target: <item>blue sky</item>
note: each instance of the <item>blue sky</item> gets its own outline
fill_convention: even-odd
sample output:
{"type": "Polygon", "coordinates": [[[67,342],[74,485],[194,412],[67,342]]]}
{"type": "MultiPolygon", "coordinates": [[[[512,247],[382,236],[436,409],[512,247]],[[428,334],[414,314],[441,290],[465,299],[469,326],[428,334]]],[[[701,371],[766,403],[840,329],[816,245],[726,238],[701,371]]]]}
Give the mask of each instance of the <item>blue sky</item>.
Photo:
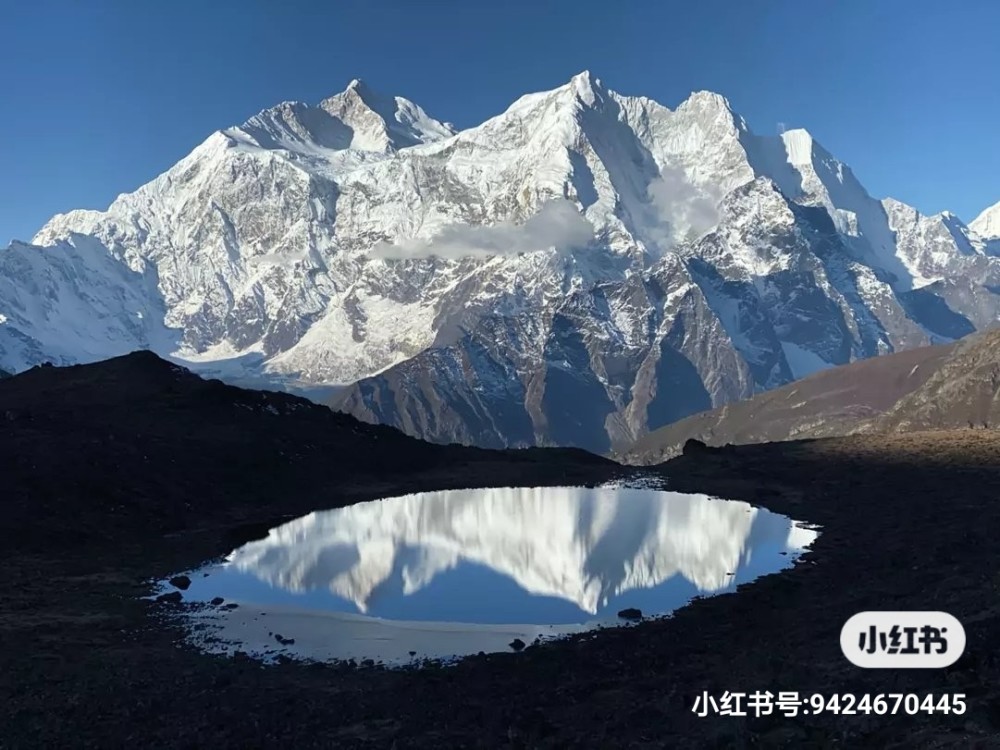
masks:
{"type": "Polygon", "coordinates": [[[173,0],[166,2],[119,0],[11,0],[0,5],[0,103],[0,241],[29,238],[54,213],[80,207],[103,208],[119,193],[133,190],[173,164],[211,133],[283,100],[318,101],[360,76],[378,91],[410,97],[437,118],[467,127],[499,112],[522,93],[552,88],[587,68],[621,93],[646,95],[673,107],[692,90],[709,89],[723,93],[756,132],[775,133],[779,123],[809,129],[831,152],[851,166],[873,195],[892,195],[930,213],[948,208],[967,220],[1000,198],[1000,43],[1000,3],[989,0],[701,0],[677,3],[668,0],[451,2],[443,0],[346,0],[326,2],[299,0],[173,0]]]}

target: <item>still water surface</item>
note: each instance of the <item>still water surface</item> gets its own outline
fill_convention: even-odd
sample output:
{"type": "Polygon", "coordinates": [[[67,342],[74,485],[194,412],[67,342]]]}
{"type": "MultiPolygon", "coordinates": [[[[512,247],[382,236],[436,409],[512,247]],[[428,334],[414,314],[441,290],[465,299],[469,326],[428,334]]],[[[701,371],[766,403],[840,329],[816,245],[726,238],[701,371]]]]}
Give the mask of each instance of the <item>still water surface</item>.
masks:
{"type": "Polygon", "coordinates": [[[703,495],[624,487],[568,488],[499,488],[414,494],[309,514],[271,530],[267,537],[234,550],[224,563],[195,572],[184,599],[207,602],[216,596],[241,605],[223,616],[230,619],[221,637],[262,644],[318,658],[373,658],[395,661],[415,650],[418,656],[444,656],[504,649],[513,637],[553,636],[618,622],[619,610],[638,607],[645,616],[669,613],[697,596],[723,593],[757,577],[787,567],[818,535],[788,518],[743,502],[722,500],[703,495]],[[269,641],[279,624],[286,630],[280,645],[269,641]]]}

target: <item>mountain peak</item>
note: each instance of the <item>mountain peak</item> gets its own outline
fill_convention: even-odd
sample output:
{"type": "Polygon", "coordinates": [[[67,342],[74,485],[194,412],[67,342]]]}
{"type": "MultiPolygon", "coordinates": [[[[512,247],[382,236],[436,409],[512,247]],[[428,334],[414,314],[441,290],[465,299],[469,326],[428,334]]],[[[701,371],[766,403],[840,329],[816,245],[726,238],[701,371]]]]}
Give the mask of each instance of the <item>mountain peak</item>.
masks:
{"type": "Polygon", "coordinates": [[[986,239],[993,239],[1000,238],[1000,202],[997,203],[986,209],[975,219],[968,225],[975,233],[986,239]]]}
{"type": "Polygon", "coordinates": [[[334,95],[331,99],[338,96],[361,103],[363,105],[375,108],[383,98],[376,92],[362,79],[358,78],[354,78],[349,83],[345,90],[338,95],[334,95]]]}
{"type": "Polygon", "coordinates": [[[591,106],[604,98],[606,92],[601,81],[597,78],[588,70],[584,70],[571,78],[569,86],[580,100],[586,105],[591,106]]]}
{"type": "Polygon", "coordinates": [[[344,91],[321,101],[320,108],[347,126],[352,131],[351,147],[372,151],[392,151],[445,138],[453,134],[452,129],[427,115],[419,106],[404,98],[383,96],[375,92],[359,77],[351,80],[344,91]]]}
{"type": "Polygon", "coordinates": [[[802,128],[797,128],[784,131],[781,136],[786,148],[789,163],[796,165],[805,165],[811,163],[814,149],[816,143],[810,132],[802,128]]]}
{"type": "Polygon", "coordinates": [[[319,106],[328,111],[335,110],[341,110],[360,107],[365,108],[376,108],[383,98],[375,92],[360,78],[353,78],[343,91],[332,95],[321,101],[319,106]]]}
{"type": "Polygon", "coordinates": [[[732,108],[729,101],[722,95],[708,90],[699,90],[691,93],[677,108],[676,112],[695,119],[705,127],[711,127],[721,124],[725,130],[733,132],[748,130],[744,120],[732,108]]]}
{"type": "Polygon", "coordinates": [[[718,108],[733,111],[727,98],[718,93],[707,90],[699,90],[691,93],[684,103],[687,104],[718,108]]]}

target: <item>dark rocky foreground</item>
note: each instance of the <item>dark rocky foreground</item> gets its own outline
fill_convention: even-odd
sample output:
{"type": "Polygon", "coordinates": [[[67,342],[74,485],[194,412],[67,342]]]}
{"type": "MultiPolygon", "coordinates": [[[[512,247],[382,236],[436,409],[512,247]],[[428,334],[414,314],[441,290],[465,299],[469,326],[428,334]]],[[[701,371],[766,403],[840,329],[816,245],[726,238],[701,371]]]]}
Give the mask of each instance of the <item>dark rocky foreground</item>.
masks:
{"type": "Polygon", "coordinates": [[[291,664],[266,667],[249,660],[204,656],[178,643],[180,633],[161,616],[176,605],[143,601],[148,579],[197,565],[291,515],[383,495],[434,488],[514,484],[580,484],[602,481],[624,470],[576,451],[492,452],[423,444],[279,394],[258,394],[199,380],[148,355],[134,355],[91,367],[38,369],[0,383],[0,473],[4,517],[0,561],[0,748],[81,746],[330,747],[990,747],[1000,745],[1000,575],[996,570],[1000,516],[1000,435],[984,430],[879,436],[696,451],[659,468],[676,488],[741,498],[825,527],[812,553],[790,571],[761,579],[735,594],[700,600],[671,618],[505,654],[471,658],[454,667],[407,671],[291,664]],[[868,609],[942,609],[964,622],[969,640],[966,656],[949,669],[893,671],[855,669],[839,652],[838,633],[847,616],[868,609]],[[698,718],[690,710],[696,694],[729,689],[836,693],[965,692],[970,710],[963,716],[775,717],[762,719],[698,718]]]}

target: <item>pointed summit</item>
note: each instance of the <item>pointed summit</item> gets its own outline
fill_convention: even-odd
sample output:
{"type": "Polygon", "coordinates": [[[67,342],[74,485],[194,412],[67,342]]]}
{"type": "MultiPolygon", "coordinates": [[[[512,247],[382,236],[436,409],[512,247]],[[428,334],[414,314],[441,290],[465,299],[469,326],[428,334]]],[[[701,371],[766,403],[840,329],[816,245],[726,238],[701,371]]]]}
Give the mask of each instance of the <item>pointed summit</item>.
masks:
{"type": "Polygon", "coordinates": [[[370,151],[394,151],[411,146],[435,141],[453,135],[453,130],[442,123],[430,117],[416,104],[401,97],[387,97],[374,92],[360,77],[351,80],[345,90],[321,102],[319,107],[351,129],[353,135],[350,147],[370,151]]]}
{"type": "Polygon", "coordinates": [[[731,134],[748,131],[747,125],[741,116],[734,112],[728,100],[720,94],[706,90],[693,91],[677,108],[676,113],[685,118],[691,118],[700,123],[705,128],[722,128],[718,133],[727,132],[731,134]]]}
{"type": "Polygon", "coordinates": [[[563,88],[568,88],[580,102],[589,107],[599,106],[605,102],[610,92],[599,78],[595,77],[589,70],[585,70],[571,78],[570,82],[563,88]]]}
{"type": "Polygon", "coordinates": [[[592,75],[589,70],[585,70],[571,78],[570,85],[578,98],[586,105],[591,106],[604,98],[606,92],[600,80],[592,75]]]}
{"type": "Polygon", "coordinates": [[[322,101],[318,106],[299,102],[286,102],[262,111],[238,127],[221,131],[228,138],[246,142],[267,150],[312,151],[317,147],[329,150],[353,150],[389,153],[411,146],[432,142],[453,135],[454,129],[430,117],[417,105],[401,97],[384,97],[375,92],[360,78],[352,79],[346,89],[322,101]]]}
{"type": "Polygon", "coordinates": [[[788,162],[793,165],[807,165],[812,163],[814,140],[812,136],[807,130],[800,128],[785,130],[780,136],[785,145],[788,157],[788,162]]]}
{"type": "Polygon", "coordinates": [[[332,99],[338,96],[348,99],[356,99],[363,103],[373,105],[378,102],[379,98],[378,94],[371,89],[363,79],[356,78],[351,80],[346,89],[340,94],[329,98],[332,99]]]}
{"type": "Polygon", "coordinates": [[[1000,238],[1000,201],[992,206],[986,209],[975,219],[968,225],[971,230],[985,239],[996,239],[1000,238]]]}

